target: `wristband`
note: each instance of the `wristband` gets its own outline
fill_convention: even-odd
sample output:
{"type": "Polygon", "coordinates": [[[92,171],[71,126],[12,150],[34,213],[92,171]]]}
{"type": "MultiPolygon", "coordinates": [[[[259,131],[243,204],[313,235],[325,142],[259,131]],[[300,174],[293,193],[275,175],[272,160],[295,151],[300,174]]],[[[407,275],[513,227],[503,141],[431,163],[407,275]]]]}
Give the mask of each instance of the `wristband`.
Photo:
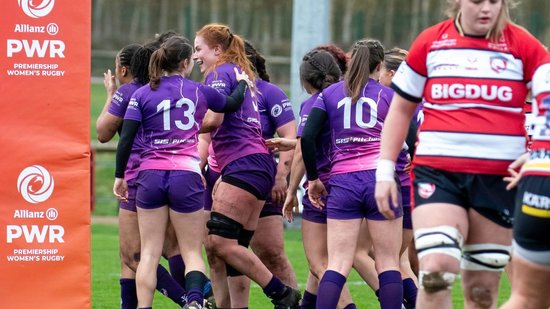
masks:
{"type": "Polygon", "coordinates": [[[388,181],[395,182],[395,162],[391,160],[384,159],[380,159],[378,162],[376,172],[376,180],[377,182],[382,181],[388,181]]]}

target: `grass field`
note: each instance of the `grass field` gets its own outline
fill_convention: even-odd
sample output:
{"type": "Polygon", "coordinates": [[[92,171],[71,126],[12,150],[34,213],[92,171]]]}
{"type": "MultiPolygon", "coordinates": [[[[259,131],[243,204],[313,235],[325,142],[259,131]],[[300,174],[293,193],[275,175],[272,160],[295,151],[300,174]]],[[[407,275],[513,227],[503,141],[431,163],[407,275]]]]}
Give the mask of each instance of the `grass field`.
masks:
{"type": "MultiPolygon", "coordinates": [[[[118,230],[116,225],[110,224],[93,224],[92,229],[92,308],[120,308],[119,292],[119,283],[118,230]]],[[[95,167],[95,185],[96,201],[93,216],[117,216],[117,204],[112,192],[112,186],[114,178],[114,153],[102,152],[96,154],[95,167]]],[[[285,231],[286,251],[296,272],[300,290],[304,290],[307,274],[307,265],[302,245],[300,230],[288,229],[285,231]]],[[[362,281],[356,273],[352,272],[348,282],[355,302],[359,308],[379,308],[378,303],[374,294],[362,281]]],[[[92,141],[96,141],[95,122],[103,106],[106,97],[104,87],[100,85],[92,85],[91,108],[91,119],[90,123],[92,141]]],[[[250,309],[272,308],[271,304],[263,294],[256,284],[251,288],[250,309]]],[[[157,292],[155,296],[154,308],[177,308],[177,306],[157,292]]],[[[500,287],[499,304],[503,303],[509,296],[510,288],[508,281],[503,279],[500,287]]],[[[456,308],[462,308],[463,304],[460,287],[457,283],[453,290],[453,301],[456,308]]]]}
{"type": "MultiPolygon", "coordinates": [[[[118,240],[118,230],[116,225],[94,224],[92,228],[92,307],[98,309],[117,308],[119,304],[119,287],[118,283],[119,275],[118,240]]],[[[285,233],[285,248],[297,275],[300,289],[304,289],[307,276],[307,265],[303,251],[301,235],[299,230],[287,229],[285,233]]],[[[373,292],[364,284],[356,273],[352,272],[348,280],[353,299],[359,308],[380,308],[373,292]]],[[[270,303],[256,284],[251,289],[250,304],[249,308],[254,309],[273,308],[270,303]]],[[[155,294],[154,308],[176,308],[178,307],[158,292],[155,294]]],[[[510,287],[507,280],[503,279],[500,286],[499,304],[503,303],[508,297],[510,292],[510,287]]],[[[455,308],[462,308],[463,304],[460,287],[458,283],[453,290],[453,301],[455,308]]]]}

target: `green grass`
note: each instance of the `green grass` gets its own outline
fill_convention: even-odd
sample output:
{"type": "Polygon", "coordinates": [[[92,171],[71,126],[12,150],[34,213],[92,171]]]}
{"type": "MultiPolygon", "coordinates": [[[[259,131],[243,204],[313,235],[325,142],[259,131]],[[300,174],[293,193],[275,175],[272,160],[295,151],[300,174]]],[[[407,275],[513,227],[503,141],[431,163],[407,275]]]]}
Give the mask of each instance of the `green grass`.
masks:
{"type": "MultiPolygon", "coordinates": [[[[92,228],[92,308],[117,308],[119,304],[119,283],[118,230],[116,225],[94,224],[92,228]]],[[[285,248],[295,270],[300,289],[304,290],[307,274],[307,263],[303,251],[301,233],[297,230],[285,230],[285,248]]],[[[356,273],[352,272],[348,281],[354,301],[359,308],[379,308],[378,302],[372,291],[364,284],[356,273]]],[[[250,302],[249,308],[272,308],[271,304],[257,285],[253,284],[251,289],[250,302]]],[[[157,292],[154,299],[154,308],[176,308],[175,304],[157,292]]],[[[461,285],[456,284],[453,290],[453,303],[456,308],[463,308],[461,285]]],[[[499,304],[503,303],[509,296],[510,288],[508,281],[503,279],[500,286],[499,304]]]]}

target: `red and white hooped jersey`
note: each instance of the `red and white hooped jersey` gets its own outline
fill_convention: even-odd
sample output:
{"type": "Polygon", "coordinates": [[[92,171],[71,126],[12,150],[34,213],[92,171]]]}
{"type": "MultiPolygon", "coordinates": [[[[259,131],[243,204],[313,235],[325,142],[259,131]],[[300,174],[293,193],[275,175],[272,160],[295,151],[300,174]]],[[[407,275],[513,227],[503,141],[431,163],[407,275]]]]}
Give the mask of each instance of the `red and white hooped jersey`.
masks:
{"type": "Polygon", "coordinates": [[[532,83],[532,92],[534,100],[532,107],[533,123],[533,130],[530,160],[522,167],[522,175],[537,175],[550,176],[550,54],[548,54],[541,65],[538,67],[533,76],[532,83]]]}
{"type": "Polygon", "coordinates": [[[420,128],[414,164],[432,167],[453,172],[484,174],[507,174],[507,168],[510,163],[526,151],[526,134],[524,124],[523,106],[533,72],[546,53],[542,44],[522,28],[512,24],[507,25],[500,40],[496,43],[487,38],[463,35],[453,18],[424,30],[414,42],[407,58],[401,65],[392,82],[392,87],[399,95],[411,101],[419,102],[424,98],[424,121],[420,128]]]}

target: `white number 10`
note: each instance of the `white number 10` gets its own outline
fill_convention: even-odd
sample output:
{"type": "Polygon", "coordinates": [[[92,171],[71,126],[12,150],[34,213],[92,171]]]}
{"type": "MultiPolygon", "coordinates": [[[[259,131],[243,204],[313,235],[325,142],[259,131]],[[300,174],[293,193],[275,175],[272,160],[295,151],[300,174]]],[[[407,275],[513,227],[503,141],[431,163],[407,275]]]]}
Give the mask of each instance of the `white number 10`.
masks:
{"type": "MultiPolygon", "coordinates": [[[[361,97],[355,105],[356,112],[355,115],[355,121],[357,125],[361,128],[370,128],[374,127],[377,123],[377,103],[373,100],[371,98],[361,97]],[[369,120],[365,123],[363,120],[363,106],[366,102],[370,110],[369,115],[369,120]]],[[[338,102],[337,107],[338,109],[344,106],[344,112],[343,129],[351,129],[351,111],[352,103],[350,97],[347,97],[338,102]]]]}

